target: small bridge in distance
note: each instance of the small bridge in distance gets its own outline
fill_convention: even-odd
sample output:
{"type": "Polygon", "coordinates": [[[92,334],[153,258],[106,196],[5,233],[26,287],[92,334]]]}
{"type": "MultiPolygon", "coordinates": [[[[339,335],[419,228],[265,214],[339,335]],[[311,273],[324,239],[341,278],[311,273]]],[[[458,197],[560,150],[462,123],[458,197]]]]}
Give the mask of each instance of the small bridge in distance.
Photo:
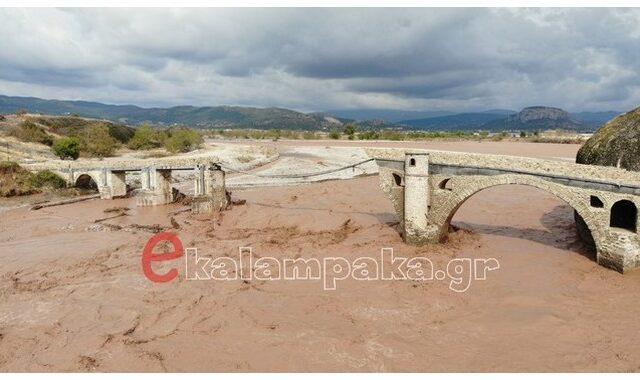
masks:
{"type": "Polygon", "coordinates": [[[94,187],[98,190],[101,199],[110,199],[128,196],[128,189],[126,178],[128,174],[139,174],[140,178],[141,188],[136,194],[136,205],[141,207],[162,205],[172,203],[177,199],[179,192],[172,185],[172,172],[181,171],[192,172],[194,180],[194,191],[192,203],[192,213],[201,213],[224,210],[229,204],[229,197],[226,191],[225,178],[225,173],[217,162],[175,165],[153,165],[149,166],[111,163],[100,166],[93,163],[89,166],[70,162],[67,167],[39,165],[28,168],[33,171],[47,169],[59,175],[66,181],[68,186],[89,187],[94,187]]]}

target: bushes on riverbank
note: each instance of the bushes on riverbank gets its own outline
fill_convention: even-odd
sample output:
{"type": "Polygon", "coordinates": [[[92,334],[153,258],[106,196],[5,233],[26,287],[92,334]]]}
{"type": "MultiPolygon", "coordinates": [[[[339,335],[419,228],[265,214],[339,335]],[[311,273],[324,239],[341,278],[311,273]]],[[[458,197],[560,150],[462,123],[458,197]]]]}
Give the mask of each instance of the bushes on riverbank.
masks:
{"type": "Polygon", "coordinates": [[[7,197],[32,194],[40,192],[46,189],[59,189],[66,186],[64,179],[52,172],[48,170],[32,173],[25,169],[15,162],[7,161],[2,161],[0,164],[0,197],[7,197]]]}
{"type": "Polygon", "coordinates": [[[168,151],[174,153],[188,152],[199,147],[203,142],[202,135],[197,131],[193,129],[185,127],[176,127],[165,129],[155,129],[148,125],[143,125],[138,128],[128,144],[128,148],[136,150],[148,150],[156,148],[163,147],[168,151]]]}
{"type": "Polygon", "coordinates": [[[198,148],[203,142],[201,133],[194,129],[180,126],[168,127],[153,127],[149,125],[143,125],[137,128],[102,120],[88,119],[78,117],[30,116],[21,115],[23,119],[19,124],[10,131],[11,135],[25,142],[39,143],[50,146],[56,155],[62,159],[76,159],[81,156],[86,157],[104,157],[113,156],[121,146],[125,145],[134,150],[146,150],[163,147],[168,151],[174,153],[185,152],[198,148]]]}

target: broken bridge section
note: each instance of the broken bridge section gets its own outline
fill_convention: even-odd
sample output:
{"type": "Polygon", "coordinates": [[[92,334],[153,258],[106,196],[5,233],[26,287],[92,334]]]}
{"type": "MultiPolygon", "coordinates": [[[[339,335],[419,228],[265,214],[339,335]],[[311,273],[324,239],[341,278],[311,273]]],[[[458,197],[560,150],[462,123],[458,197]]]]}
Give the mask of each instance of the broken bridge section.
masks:
{"type": "Polygon", "coordinates": [[[136,195],[136,205],[140,207],[164,205],[175,202],[178,198],[179,191],[172,186],[172,173],[178,171],[184,171],[193,172],[195,181],[192,208],[192,213],[209,213],[225,210],[230,204],[230,197],[226,189],[225,174],[219,164],[211,162],[209,163],[196,163],[192,166],[161,165],[147,166],[135,166],[131,165],[96,167],[87,167],[70,165],[66,168],[53,167],[48,169],[56,173],[66,180],[68,186],[74,186],[97,189],[101,199],[112,199],[126,196],[129,190],[126,181],[127,174],[140,173],[141,188],[136,195]]]}
{"type": "Polygon", "coordinates": [[[519,157],[438,151],[391,149],[367,149],[369,156],[375,159],[379,167],[380,186],[388,195],[398,216],[403,237],[407,243],[417,245],[440,242],[446,239],[450,222],[458,208],[470,197],[480,191],[494,186],[514,184],[531,186],[553,194],[571,206],[579,216],[580,223],[588,228],[597,252],[597,263],[624,273],[640,266],[640,238],[638,228],[638,208],[640,204],[640,173],[609,167],[603,167],[519,157]]]}

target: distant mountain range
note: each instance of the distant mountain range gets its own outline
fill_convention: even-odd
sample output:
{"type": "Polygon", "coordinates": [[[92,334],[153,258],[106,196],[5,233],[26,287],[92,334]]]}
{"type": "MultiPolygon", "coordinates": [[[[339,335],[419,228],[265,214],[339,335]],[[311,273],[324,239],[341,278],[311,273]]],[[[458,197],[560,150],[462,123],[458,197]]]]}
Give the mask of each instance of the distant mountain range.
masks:
{"type": "Polygon", "coordinates": [[[559,108],[539,106],[525,108],[519,112],[514,112],[510,114],[486,112],[476,113],[463,113],[439,117],[399,121],[398,124],[417,129],[438,130],[488,130],[492,131],[515,130],[533,130],[560,129],[591,132],[620,113],[615,111],[597,112],[586,112],[571,114],[559,108]]]}
{"type": "MultiPolygon", "coordinates": [[[[384,109],[353,109],[349,110],[334,110],[324,111],[328,114],[343,118],[357,120],[366,120],[377,119],[384,120],[391,123],[400,123],[412,120],[419,120],[458,115],[461,112],[447,111],[408,111],[384,109]]],[[[501,109],[496,109],[479,112],[477,113],[483,113],[496,114],[501,116],[515,113],[518,111],[501,109]]]]}
{"type": "Polygon", "coordinates": [[[77,101],[45,100],[37,98],[23,97],[12,97],[0,95],[0,113],[13,113],[21,109],[36,113],[41,113],[53,115],[72,115],[76,114],[80,116],[105,119],[134,125],[146,122],[156,124],[165,125],[182,124],[200,128],[244,128],[267,129],[322,130],[326,130],[342,125],[342,121],[320,114],[307,114],[287,109],[275,108],[236,107],[228,106],[206,107],[179,106],[168,108],[144,108],[132,105],[111,105],[93,102],[77,101]]]}
{"type": "Polygon", "coordinates": [[[440,130],[444,129],[453,130],[462,130],[475,129],[488,122],[504,118],[506,114],[488,113],[483,112],[479,113],[463,113],[437,117],[425,118],[399,121],[398,124],[405,125],[419,129],[433,129],[440,130]]]}
{"type": "Polygon", "coordinates": [[[332,115],[336,117],[353,120],[357,120],[361,121],[366,120],[372,120],[376,119],[386,121],[390,123],[396,123],[400,121],[412,119],[422,119],[453,115],[457,112],[445,111],[409,111],[385,109],[349,109],[347,110],[329,110],[322,112],[325,114],[332,115]]]}
{"type": "Polygon", "coordinates": [[[264,108],[229,106],[202,107],[184,106],[165,108],[144,108],[133,105],[112,105],[94,102],[78,101],[48,100],[30,97],[13,97],[0,95],[0,113],[13,113],[22,109],[35,113],[58,115],[77,115],[87,117],[100,118],[134,125],[147,122],[158,125],[168,125],[181,124],[201,128],[245,128],[268,129],[317,130],[329,130],[342,127],[346,123],[356,123],[360,129],[462,130],[512,130],[567,129],[579,131],[592,131],[620,113],[616,111],[570,113],[555,107],[528,107],[519,112],[501,109],[462,113],[450,111],[406,111],[382,109],[367,109],[339,110],[311,113],[304,113],[282,108],[264,108]]]}

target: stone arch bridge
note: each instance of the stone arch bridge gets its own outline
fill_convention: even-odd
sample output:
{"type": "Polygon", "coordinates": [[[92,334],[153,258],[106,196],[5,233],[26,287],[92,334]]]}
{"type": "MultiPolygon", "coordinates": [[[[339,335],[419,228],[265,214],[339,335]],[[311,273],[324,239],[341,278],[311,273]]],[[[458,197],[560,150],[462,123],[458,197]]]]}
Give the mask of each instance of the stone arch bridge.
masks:
{"type": "Polygon", "coordinates": [[[93,187],[98,191],[101,199],[111,199],[127,196],[129,190],[126,180],[127,175],[137,174],[140,176],[141,188],[136,195],[136,206],[152,206],[173,203],[180,192],[172,187],[172,173],[178,171],[184,171],[191,172],[195,181],[192,208],[192,213],[200,213],[224,210],[230,204],[229,195],[226,191],[225,178],[225,173],[218,163],[210,162],[208,163],[195,163],[188,165],[156,165],[150,166],[122,164],[108,164],[104,166],[92,165],[70,164],[66,167],[41,165],[34,165],[28,168],[33,171],[47,169],[59,175],[66,181],[68,186],[93,187]]]}
{"type": "Polygon", "coordinates": [[[638,209],[640,205],[640,173],[615,168],[594,166],[555,161],[506,156],[438,151],[410,151],[399,149],[369,149],[367,153],[376,160],[379,167],[380,187],[390,198],[401,223],[403,237],[407,243],[418,245],[443,241],[447,236],[450,221],[460,206],[475,193],[494,186],[514,184],[531,186],[552,193],[575,209],[579,230],[588,231],[596,248],[598,264],[623,272],[640,267],[640,237],[638,229],[638,209]]]}

